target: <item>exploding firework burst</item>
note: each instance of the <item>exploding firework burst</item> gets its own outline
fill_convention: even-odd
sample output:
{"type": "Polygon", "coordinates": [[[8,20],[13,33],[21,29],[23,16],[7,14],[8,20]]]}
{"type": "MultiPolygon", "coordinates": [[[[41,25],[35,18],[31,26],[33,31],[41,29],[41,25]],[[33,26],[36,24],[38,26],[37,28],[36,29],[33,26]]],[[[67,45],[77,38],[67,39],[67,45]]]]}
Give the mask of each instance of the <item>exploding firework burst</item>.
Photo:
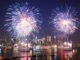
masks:
{"type": "Polygon", "coordinates": [[[34,8],[29,8],[27,3],[25,4],[21,3],[21,4],[16,3],[16,5],[14,6],[10,6],[10,8],[8,8],[8,12],[7,13],[8,19],[5,21],[8,21],[8,23],[4,25],[10,27],[8,28],[8,32],[10,32],[12,36],[20,38],[28,36],[31,34],[33,34],[33,33],[38,31],[38,29],[39,25],[38,27],[39,20],[37,19],[39,15],[39,11],[38,13],[39,10],[34,8]]]}
{"type": "Polygon", "coordinates": [[[55,12],[57,13],[54,15],[56,15],[53,20],[54,27],[55,27],[57,31],[67,34],[71,34],[74,33],[77,27],[76,26],[76,20],[73,16],[73,12],[72,12],[68,9],[69,10],[59,12],[59,10],[55,12]]]}

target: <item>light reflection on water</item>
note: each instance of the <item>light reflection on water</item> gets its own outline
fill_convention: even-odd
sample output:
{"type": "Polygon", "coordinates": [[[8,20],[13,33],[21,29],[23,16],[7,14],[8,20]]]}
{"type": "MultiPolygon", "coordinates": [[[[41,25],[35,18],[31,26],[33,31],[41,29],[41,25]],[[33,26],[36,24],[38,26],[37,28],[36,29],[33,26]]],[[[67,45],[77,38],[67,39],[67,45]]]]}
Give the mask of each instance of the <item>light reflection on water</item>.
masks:
{"type": "MultiPolygon", "coordinates": [[[[71,59],[75,60],[75,59],[79,60],[77,59],[78,51],[79,50],[75,49],[68,51],[66,51],[62,49],[53,48],[51,49],[45,49],[38,51],[22,52],[16,50],[12,52],[12,50],[8,50],[10,49],[6,50],[7,53],[5,53],[5,52],[2,48],[0,54],[0,59],[4,59],[5,57],[10,59],[19,60],[73,60],[71,59]],[[74,57],[75,56],[77,57],[74,57]],[[12,58],[11,59],[11,57],[12,57],[12,58]],[[72,58],[73,57],[75,58],[72,58]]],[[[80,57],[80,56],[79,55],[79,57],[80,57]]]]}

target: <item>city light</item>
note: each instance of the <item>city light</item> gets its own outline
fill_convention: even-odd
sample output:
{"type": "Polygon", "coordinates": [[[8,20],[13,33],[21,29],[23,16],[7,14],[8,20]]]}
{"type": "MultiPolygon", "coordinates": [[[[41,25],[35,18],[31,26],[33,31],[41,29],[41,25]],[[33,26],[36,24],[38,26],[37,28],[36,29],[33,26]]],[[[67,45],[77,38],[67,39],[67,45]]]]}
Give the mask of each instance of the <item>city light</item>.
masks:
{"type": "Polygon", "coordinates": [[[68,42],[64,42],[64,46],[67,46],[72,48],[72,43],[68,42]]]}

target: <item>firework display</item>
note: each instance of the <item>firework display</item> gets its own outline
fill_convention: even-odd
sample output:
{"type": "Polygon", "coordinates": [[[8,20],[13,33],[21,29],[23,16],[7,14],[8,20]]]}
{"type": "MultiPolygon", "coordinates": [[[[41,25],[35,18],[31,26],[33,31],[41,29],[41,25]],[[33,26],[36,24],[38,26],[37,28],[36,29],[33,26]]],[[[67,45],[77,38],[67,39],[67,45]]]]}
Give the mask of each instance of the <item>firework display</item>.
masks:
{"type": "Polygon", "coordinates": [[[73,14],[69,11],[71,10],[67,10],[64,12],[65,11],[57,12],[56,12],[55,16],[56,15],[53,20],[54,27],[55,27],[57,31],[67,34],[71,34],[74,33],[77,27],[76,26],[76,20],[73,16],[73,14]]]}
{"type": "Polygon", "coordinates": [[[39,20],[38,19],[39,14],[38,9],[32,8],[34,7],[30,8],[29,7],[27,3],[25,4],[21,3],[23,4],[19,4],[17,3],[13,6],[11,6],[8,8],[7,17],[9,19],[5,20],[9,22],[8,23],[4,25],[10,27],[8,28],[8,32],[10,32],[12,36],[19,37],[23,37],[30,36],[28,35],[35,33],[33,32],[37,32],[39,26],[38,25],[39,20]]]}

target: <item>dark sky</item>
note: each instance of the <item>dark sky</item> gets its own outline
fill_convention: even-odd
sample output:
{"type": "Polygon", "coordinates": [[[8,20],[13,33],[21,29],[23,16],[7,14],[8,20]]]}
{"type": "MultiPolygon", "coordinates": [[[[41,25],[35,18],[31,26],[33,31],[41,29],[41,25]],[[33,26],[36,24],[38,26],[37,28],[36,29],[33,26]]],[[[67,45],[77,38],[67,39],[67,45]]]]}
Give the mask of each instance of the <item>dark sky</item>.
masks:
{"type": "MultiPolygon", "coordinates": [[[[41,26],[41,30],[39,31],[39,35],[38,35],[41,39],[42,36],[53,35],[54,35],[53,32],[53,30],[50,24],[49,25],[49,21],[52,21],[48,18],[51,16],[52,10],[58,7],[64,7],[65,9],[65,6],[70,6],[74,7],[78,12],[79,10],[78,17],[79,18],[80,13],[79,9],[80,11],[80,0],[0,0],[0,37],[5,36],[5,37],[9,35],[6,34],[9,34],[5,32],[5,28],[3,26],[5,23],[5,15],[6,11],[9,6],[10,5],[14,4],[16,2],[20,3],[23,2],[28,2],[30,6],[33,6],[40,9],[41,17],[41,21],[43,21],[42,25],[41,26]]],[[[80,30],[79,32],[80,29],[74,33],[71,37],[73,37],[70,39],[72,39],[76,41],[76,40],[79,41],[80,39],[80,30]]]]}

